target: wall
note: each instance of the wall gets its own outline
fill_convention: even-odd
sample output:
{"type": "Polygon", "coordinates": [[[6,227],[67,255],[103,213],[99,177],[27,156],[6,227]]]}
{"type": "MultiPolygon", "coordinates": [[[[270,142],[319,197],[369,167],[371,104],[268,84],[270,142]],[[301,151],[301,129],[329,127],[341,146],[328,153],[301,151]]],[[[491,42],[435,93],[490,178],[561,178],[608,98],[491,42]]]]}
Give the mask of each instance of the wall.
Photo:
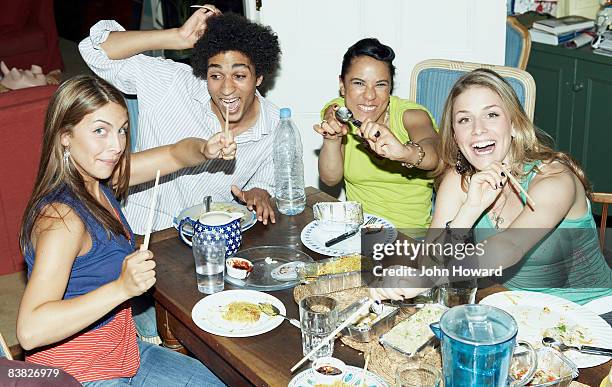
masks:
{"type": "Polygon", "coordinates": [[[394,48],[396,55],[395,95],[407,97],[411,70],[415,63],[425,59],[438,58],[495,64],[504,64],[506,1],[502,0],[353,0],[262,0],[261,12],[255,10],[256,0],[245,0],[245,16],[271,26],[279,36],[283,52],[282,68],[273,88],[267,93],[267,97],[281,107],[287,106],[292,108],[296,122],[301,130],[304,147],[304,156],[306,184],[319,187],[316,151],[320,148],[321,138],[312,129],[312,125],[319,121],[319,111],[325,102],[338,95],[338,78],[343,54],[350,45],[364,37],[374,36],[394,48]]]}

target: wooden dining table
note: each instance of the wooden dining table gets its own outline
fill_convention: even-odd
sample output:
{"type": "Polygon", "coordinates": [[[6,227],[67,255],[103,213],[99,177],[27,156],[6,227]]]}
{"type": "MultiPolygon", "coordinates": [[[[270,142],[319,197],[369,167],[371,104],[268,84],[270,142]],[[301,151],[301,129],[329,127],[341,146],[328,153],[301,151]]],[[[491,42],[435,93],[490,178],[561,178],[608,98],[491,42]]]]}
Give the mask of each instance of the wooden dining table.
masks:
{"type": "MultiPolygon", "coordinates": [[[[176,230],[172,228],[154,233],[151,238],[150,249],[155,255],[157,281],[153,291],[159,333],[165,347],[185,353],[189,353],[200,360],[229,386],[255,385],[260,386],[286,386],[293,377],[308,366],[303,366],[292,375],[290,368],[302,358],[301,331],[286,321],[272,331],[257,336],[242,338],[231,338],[214,335],[203,331],[192,321],[191,312],[194,305],[205,296],[197,290],[194,259],[190,248],[181,241],[176,230]]],[[[303,213],[293,216],[286,216],[276,212],[276,223],[265,226],[260,222],[243,233],[242,249],[259,246],[284,246],[291,247],[306,253],[316,260],[327,258],[310,250],[302,244],[300,237],[302,229],[313,220],[312,206],[318,202],[336,201],[336,199],[317,189],[308,186],[306,190],[307,206],[303,213]]],[[[580,370],[580,374],[577,380],[591,386],[598,386],[610,369],[612,361],[599,366],[580,370]]],[[[363,354],[336,341],[334,356],[340,358],[347,364],[362,367],[364,363],[363,354]]],[[[282,301],[286,308],[288,317],[299,318],[298,308],[293,296],[293,289],[268,292],[282,301]]],[[[477,300],[505,289],[499,285],[494,285],[478,290],[477,300]]],[[[232,285],[225,283],[225,289],[234,289],[232,285]]]]}

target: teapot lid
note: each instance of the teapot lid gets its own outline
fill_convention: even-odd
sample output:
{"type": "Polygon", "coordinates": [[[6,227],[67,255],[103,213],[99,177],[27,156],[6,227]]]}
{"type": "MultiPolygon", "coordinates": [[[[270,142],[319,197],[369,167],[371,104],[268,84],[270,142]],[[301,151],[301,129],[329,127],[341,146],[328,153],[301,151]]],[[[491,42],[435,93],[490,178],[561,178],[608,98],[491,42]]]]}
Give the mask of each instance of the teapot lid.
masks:
{"type": "Polygon", "coordinates": [[[469,304],[454,307],[445,312],[440,321],[440,328],[446,335],[453,339],[473,345],[491,345],[503,343],[515,337],[518,331],[518,327],[514,318],[506,312],[498,308],[486,305],[478,304],[469,304]]]}

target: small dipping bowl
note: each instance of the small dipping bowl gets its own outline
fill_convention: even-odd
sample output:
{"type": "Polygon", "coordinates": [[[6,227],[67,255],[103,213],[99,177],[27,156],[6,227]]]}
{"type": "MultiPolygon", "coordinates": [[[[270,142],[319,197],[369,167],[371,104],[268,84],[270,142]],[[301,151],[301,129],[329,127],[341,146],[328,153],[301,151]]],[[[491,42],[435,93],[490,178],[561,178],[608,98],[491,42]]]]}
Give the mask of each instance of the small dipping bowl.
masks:
{"type": "Polygon", "coordinates": [[[239,279],[244,279],[250,274],[253,269],[253,264],[249,260],[242,258],[235,257],[226,259],[226,270],[228,276],[239,279]]]}
{"type": "Polygon", "coordinates": [[[344,362],[339,359],[332,357],[322,357],[313,361],[312,367],[314,379],[316,384],[320,384],[331,385],[340,380],[344,377],[346,366],[344,362]]]}

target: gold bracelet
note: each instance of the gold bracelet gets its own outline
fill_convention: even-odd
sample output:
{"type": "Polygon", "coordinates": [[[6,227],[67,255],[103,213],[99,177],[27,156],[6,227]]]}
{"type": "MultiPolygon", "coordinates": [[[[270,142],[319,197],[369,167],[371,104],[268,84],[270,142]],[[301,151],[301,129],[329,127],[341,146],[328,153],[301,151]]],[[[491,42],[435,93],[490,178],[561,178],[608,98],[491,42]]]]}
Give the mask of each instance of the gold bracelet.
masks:
{"type": "Polygon", "coordinates": [[[418,160],[414,163],[406,162],[402,162],[401,165],[407,168],[414,168],[419,166],[422,162],[425,156],[425,153],[422,147],[419,143],[409,140],[403,145],[407,146],[409,145],[418,148],[418,160]]]}

